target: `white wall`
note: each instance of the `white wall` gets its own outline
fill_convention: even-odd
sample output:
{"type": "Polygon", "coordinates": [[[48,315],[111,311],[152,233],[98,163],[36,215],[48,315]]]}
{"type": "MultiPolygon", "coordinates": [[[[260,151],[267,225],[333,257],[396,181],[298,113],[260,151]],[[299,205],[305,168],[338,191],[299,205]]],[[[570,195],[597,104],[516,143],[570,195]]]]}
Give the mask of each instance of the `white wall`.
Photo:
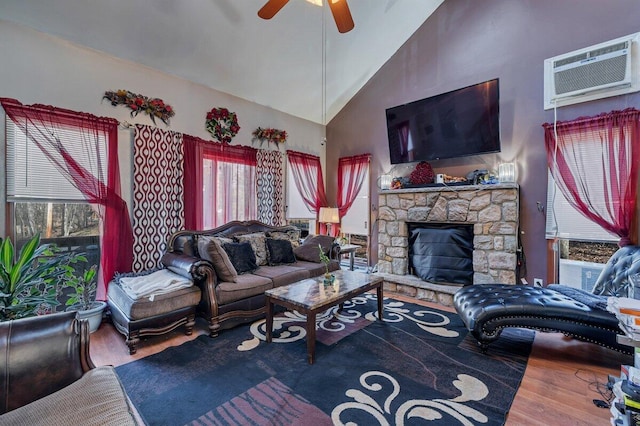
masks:
{"type": "MultiPolygon", "coordinates": [[[[141,114],[134,118],[130,117],[128,108],[121,106],[114,107],[102,97],[105,91],[124,89],[150,97],[160,98],[173,107],[176,112],[168,127],[158,121],[158,127],[189,134],[208,140],[213,140],[205,128],[205,115],[212,107],[225,107],[237,113],[241,130],[231,143],[235,145],[251,145],[251,133],[258,127],[271,127],[286,130],[289,136],[284,148],[321,156],[324,168],[325,148],[320,142],[325,135],[324,126],[283,113],[143,66],[82,47],[11,22],[0,20],[0,97],[14,98],[25,104],[39,103],[113,118],[131,123],[153,124],[148,116],[141,114]]],[[[132,162],[132,131],[122,129],[119,133],[119,150],[123,192],[123,196],[131,208],[132,162]]],[[[5,235],[4,209],[0,209],[0,235],[5,235]]],[[[305,94],[283,94],[283,96],[302,96],[305,94]]],[[[0,149],[1,162],[4,166],[4,156],[0,149]]],[[[1,191],[0,202],[5,201],[1,191]]],[[[271,144],[270,149],[277,149],[271,144]]]]}

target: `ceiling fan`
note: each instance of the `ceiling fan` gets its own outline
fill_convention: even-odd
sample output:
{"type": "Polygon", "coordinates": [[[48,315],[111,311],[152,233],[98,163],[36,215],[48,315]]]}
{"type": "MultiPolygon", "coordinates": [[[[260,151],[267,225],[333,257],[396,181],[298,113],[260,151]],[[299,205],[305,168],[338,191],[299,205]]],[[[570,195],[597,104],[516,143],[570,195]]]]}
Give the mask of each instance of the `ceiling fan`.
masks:
{"type": "MultiPolygon", "coordinates": [[[[340,33],[346,33],[354,28],[354,23],[346,0],[327,0],[328,2],[337,27],[340,33]]],[[[283,7],[287,4],[289,0],[268,0],[267,2],[258,12],[259,17],[267,20],[273,18],[279,11],[283,7]]]]}

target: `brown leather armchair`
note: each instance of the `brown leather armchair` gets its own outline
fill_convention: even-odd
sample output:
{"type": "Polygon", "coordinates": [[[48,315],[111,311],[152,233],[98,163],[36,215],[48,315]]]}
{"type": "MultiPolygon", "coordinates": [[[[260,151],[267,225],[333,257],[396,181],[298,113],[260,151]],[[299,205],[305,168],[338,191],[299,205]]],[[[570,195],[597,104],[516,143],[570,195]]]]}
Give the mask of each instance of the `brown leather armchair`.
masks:
{"type": "Polygon", "coordinates": [[[87,320],[77,320],[75,311],[32,317],[0,323],[0,424],[97,424],[130,425],[144,424],[129,400],[112,366],[95,367],[89,355],[89,326],[87,320]],[[64,409],[70,406],[74,409],[64,409]]]}

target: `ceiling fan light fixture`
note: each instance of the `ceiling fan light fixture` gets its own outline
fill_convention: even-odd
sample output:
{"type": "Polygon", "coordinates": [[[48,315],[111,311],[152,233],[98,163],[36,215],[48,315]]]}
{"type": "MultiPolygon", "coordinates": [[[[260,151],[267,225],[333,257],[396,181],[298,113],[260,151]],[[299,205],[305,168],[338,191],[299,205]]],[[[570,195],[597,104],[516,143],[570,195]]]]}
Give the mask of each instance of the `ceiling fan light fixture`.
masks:
{"type": "Polygon", "coordinates": [[[346,33],[354,28],[354,23],[346,0],[329,0],[329,5],[337,27],[340,33],[346,33]]]}
{"type": "Polygon", "coordinates": [[[287,4],[289,0],[269,0],[258,12],[258,16],[263,19],[267,20],[272,18],[287,4]]]}
{"type": "MultiPolygon", "coordinates": [[[[342,33],[346,33],[354,28],[354,23],[346,0],[328,0],[329,6],[339,32],[342,33]]],[[[258,12],[259,17],[267,20],[272,18],[287,4],[289,0],[268,0],[258,12]]],[[[322,0],[306,0],[311,4],[322,6],[322,0]]]]}

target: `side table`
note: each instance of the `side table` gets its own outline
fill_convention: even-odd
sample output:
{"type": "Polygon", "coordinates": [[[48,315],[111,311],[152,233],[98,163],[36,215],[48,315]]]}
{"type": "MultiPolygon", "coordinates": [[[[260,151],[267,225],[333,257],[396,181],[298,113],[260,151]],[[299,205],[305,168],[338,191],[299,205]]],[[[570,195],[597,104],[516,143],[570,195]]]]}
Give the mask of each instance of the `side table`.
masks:
{"type": "Polygon", "coordinates": [[[352,272],[354,269],[354,265],[355,253],[358,248],[360,248],[360,246],[351,244],[345,244],[340,246],[340,255],[345,254],[349,254],[349,268],[352,272]]]}

